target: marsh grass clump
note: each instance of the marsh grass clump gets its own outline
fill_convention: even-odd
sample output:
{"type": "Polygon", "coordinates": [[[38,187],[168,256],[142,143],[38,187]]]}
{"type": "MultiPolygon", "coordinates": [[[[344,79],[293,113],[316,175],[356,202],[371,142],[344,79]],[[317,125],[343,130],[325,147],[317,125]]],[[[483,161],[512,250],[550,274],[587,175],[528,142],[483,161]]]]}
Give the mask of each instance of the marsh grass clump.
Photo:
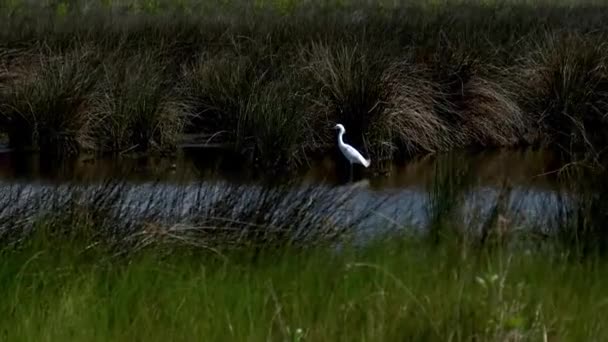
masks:
{"type": "Polygon", "coordinates": [[[7,83],[1,93],[0,112],[7,122],[10,144],[16,148],[35,148],[47,153],[63,155],[76,153],[82,148],[90,148],[91,100],[97,78],[96,53],[84,50],[60,55],[42,55],[31,69],[21,69],[19,74],[7,83]]]}
{"type": "Polygon", "coordinates": [[[521,142],[523,133],[526,128],[525,116],[518,104],[511,96],[506,87],[500,84],[508,84],[504,74],[500,69],[487,62],[482,61],[474,52],[464,51],[441,47],[433,51],[430,60],[426,64],[429,79],[435,84],[434,107],[436,114],[448,125],[451,137],[449,145],[474,146],[512,146],[521,142]]]}
{"type": "Polygon", "coordinates": [[[473,56],[449,50],[411,51],[400,60],[392,63],[383,74],[381,82],[383,91],[384,109],[379,115],[377,127],[381,127],[386,137],[382,143],[396,153],[411,156],[421,153],[445,152],[452,149],[473,146],[512,146],[522,142],[523,131],[527,128],[526,117],[508,90],[500,84],[507,79],[499,70],[486,70],[473,56]]]}
{"type": "Polygon", "coordinates": [[[96,100],[93,114],[96,123],[93,135],[100,150],[118,152],[126,150],[147,151],[155,150],[162,151],[175,148],[184,123],[184,116],[180,109],[180,104],[175,96],[172,88],[173,82],[168,76],[163,61],[168,62],[153,52],[146,51],[133,56],[127,56],[120,54],[104,62],[100,95],[96,100]]]}
{"type": "Polygon", "coordinates": [[[546,36],[525,60],[520,80],[527,91],[521,94],[526,97],[521,100],[524,107],[537,121],[544,145],[553,145],[570,158],[577,159],[591,158],[593,160],[603,159],[604,147],[607,141],[604,128],[607,123],[605,114],[608,110],[608,77],[606,59],[607,48],[602,35],[589,35],[583,36],[567,34],[546,36]]]}
{"type": "Polygon", "coordinates": [[[464,85],[463,90],[467,97],[467,104],[465,130],[470,139],[467,145],[486,147],[510,147],[529,144],[526,134],[531,121],[528,116],[524,113],[508,88],[502,84],[500,77],[507,77],[497,70],[492,76],[486,76],[482,74],[475,76],[464,85]]]}
{"type": "Polygon", "coordinates": [[[303,165],[306,159],[306,151],[310,149],[307,141],[310,130],[306,123],[307,118],[303,112],[301,102],[297,95],[286,98],[285,94],[293,93],[294,87],[283,81],[276,81],[265,86],[257,96],[256,100],[251,101],[238,126],[239,134],[251,141],[244,144],[252,150],[252,157],[265,165],[279,170],[289,166],[303,165]]]}
{"type": "Polygon", "coordinates": [[[194,131],[206,134],[213,138],[208,141],[236,142],[238,136],[236,130],[240,118],[246,110],[249,103],[266,81],[265,71],[259,72],[256,68],[256,61],[247,56],[243,56],[233,53],[210,56],[206,54],[202,54],[193,65],[185,68],[183,72],[184,82],[183,90],[186,109],[189,115],[188,120],[187,131],[194,131]]]}
{"type": "Polygon", "coordinates": [[[187,130],[201,133],[208,144],[223,144],[246,156],[249,160],[281,169],[304,162],[303,154],[307,144],[305,120],[302,101],[292,80],[281,74],[281,66],[256,55],[242,55],[237,52],[213,57],[203,54],[192,67],[185,69],[184,105],[188,118],[187,130]]]}
{"type": "Polygon", "coordinates": [[[407,61],[396,62],[391,65],[383,76],[383,82],[386,87],[386,108],[383,114],[383,121],[386,125],[386,134],[389,138],[387,142],[394,153],[401,151],[409,155],[414,155],[420,153],[431,153],[445,150],[450,145],[449,138],[449,127],[434,111],[434,102],[433,95],[435,91],[435,86],[426,76],[422,67],[407,61]]]}

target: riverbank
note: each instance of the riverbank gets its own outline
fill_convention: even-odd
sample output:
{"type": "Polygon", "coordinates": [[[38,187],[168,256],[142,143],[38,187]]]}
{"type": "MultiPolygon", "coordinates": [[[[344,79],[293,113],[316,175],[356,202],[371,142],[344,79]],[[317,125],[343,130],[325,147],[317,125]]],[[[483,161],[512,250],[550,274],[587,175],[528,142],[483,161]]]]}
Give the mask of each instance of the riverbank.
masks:
{"type": "Polygon", "coordinates": [[[608,71],[606,42],[608,7],[586,3],[563,5],[504,3],[447,3],[437,6],[424,3],[389,7],[381,2],[296,3],[285,1],[258,4],[211,2],[203,6],[194,3],[126,2],[48,2],[49,6],[4,1],[0,29],[0,129],[8,135],[12,147],[37,149],[47,154],[73,154],[82,151],[112,152],[172,151],[185,136],[198,136],[197,143],[225,147],[264,167],[284,168],[302,165],[315,156],[336,153],[332,126],[339,121],[347,127],[346,140],[378,162],[467,147],[544,146],[577,158],[602,158],[606,124],[608,71]]]}

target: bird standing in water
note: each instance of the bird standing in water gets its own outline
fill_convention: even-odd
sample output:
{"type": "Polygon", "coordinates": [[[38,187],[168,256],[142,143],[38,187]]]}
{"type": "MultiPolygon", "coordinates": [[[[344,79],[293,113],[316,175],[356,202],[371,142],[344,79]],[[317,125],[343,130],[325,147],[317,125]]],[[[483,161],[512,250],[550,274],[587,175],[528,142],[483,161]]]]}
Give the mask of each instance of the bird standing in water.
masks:
{"type": "Polygon", "coordinates": [[[363,157],[360,152],[350,145],[345,143],[343,139],[343,135],[345,134],[345,129],[342,124],[338,124],[333,128],[339,130],[338,140],[338,144],[339,148],[342,153],[350,163],[350,177],[352,182],[353,168],[353,164],[360,164],[367,168],[370,164],[371,160],[363,157]]]}

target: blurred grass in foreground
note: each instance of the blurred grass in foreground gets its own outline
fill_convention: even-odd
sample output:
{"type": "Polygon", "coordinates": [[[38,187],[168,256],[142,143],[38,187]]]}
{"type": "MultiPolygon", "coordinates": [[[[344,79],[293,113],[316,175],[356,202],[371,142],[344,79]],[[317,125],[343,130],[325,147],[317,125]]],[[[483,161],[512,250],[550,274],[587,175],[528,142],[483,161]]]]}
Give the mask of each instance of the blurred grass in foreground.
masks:
{"type": "Polygon", "coordinates": [[[512,253],[506,250],[477,250],[455,244],[431,245],[414,237],[390,242],[379,242],[365,248],[336,250],[322,248],[305,251],[283,250],[252,255],[244,251],[222,255],[209,252],[185,252],[178,249],[168,255],[149,250],[122,257],[110,257],[90,246],[40,244],[15,251],[4,251],[0,260],[0,281],[3,291],[0,312],[4,318],[0,324],[3,339],[9,341],[53,341],[80,340],[93,341],[164,340],[246,341],[346,341],[359,340],[392,341],[400,340],[465,341],[566,341],[601,340],[608,332],[604,320],[607,313],[608,262],[592,257],[577,261],[555,252],[532,251],[512,253]]]}

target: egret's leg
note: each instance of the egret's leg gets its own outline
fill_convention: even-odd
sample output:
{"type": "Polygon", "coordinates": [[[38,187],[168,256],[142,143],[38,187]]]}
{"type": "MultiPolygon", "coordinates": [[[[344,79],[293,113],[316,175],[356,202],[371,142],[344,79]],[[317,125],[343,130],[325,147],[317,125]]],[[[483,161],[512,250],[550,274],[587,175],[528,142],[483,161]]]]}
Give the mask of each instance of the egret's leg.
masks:
{"type": "Polygon", "coordinates": [[[353,163],[349,163],[350,167],[350,175],[349,182],[353,182],[353,163]]]}

